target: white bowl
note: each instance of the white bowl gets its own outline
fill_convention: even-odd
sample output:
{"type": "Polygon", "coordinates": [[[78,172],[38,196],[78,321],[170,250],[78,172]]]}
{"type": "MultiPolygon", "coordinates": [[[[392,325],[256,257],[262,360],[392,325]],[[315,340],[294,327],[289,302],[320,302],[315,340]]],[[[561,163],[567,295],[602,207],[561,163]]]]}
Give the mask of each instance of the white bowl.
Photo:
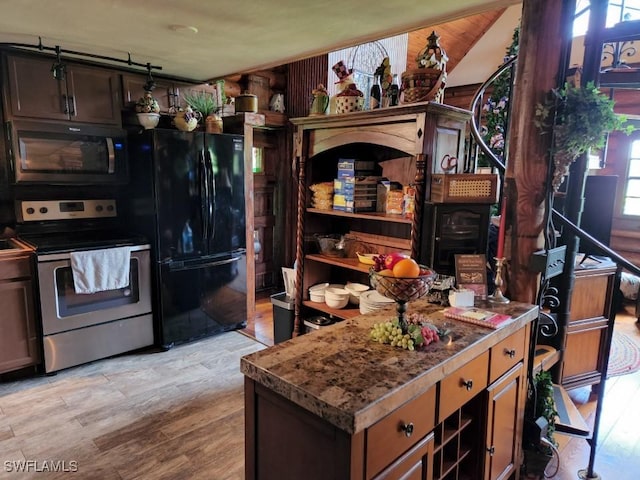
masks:
{"type": "Polygon", "coordinates": [[[350,295],[349,291],[345,289],[332,287],[328,287],[325,291],[325,302],[329,307],[338,309],[343,308],[348,304],[350,295]]]}
{"type": "Polygon", "coordinates": [[[152,129],[158,125],[160,117],[159,113],[137,113],[138,122],[146,129],[152,129]]]}
{"type": "Polygon", "coordinates": [[[337,309],[341,309],[345,307],[348,303],[349,301],[349,297],[347,296],[346,298],[340,299],[330,298],[325,295],[325,302],[328,307],[337,309]]]}
{"type": "Polygon", "coordinates": [[[360,301],[360,294],[370,289],[368,285],[357,283],[347,283],[345,286],[345,290],[349,291],[350,295],[349,300],[352,304],[359,305],[360,301]]]}
{"type": "Polygon", "coordinates": [[[320,291],[324,292],[325,289],[331,285],[327,282],[325,283],[320,283],[309,287],[309,292],[314,291],[320,291]]]}
{"type": "Polygon", "coordinates": [[[324,303],[325,299],[324,290],[310,290],[309,293],[309,297],[312,302],[320,303],[324,303]]]}

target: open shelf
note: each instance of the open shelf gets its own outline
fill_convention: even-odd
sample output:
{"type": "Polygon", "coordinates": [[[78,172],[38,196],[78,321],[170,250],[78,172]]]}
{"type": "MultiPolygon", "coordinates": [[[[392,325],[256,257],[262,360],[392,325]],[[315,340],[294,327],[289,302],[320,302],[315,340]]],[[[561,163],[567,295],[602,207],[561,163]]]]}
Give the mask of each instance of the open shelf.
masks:
{"type": "Polygon", "coordinates": [[[339,309],[331,308],[324,303],[314,302],[307,300],[305,300],[301,303],[305,306],[324,313],[329,315],[335,317],[342,319],[350,319],[360,315],[359,307],[349,304],[347,308],[339,309]]]}
{"type": "Polygon", "coordinates": [[[412,224],[413,219],[397,214],[388,214],[380,212],[345,212],[337,210],[326,210],[314,208],[307,208],[307,212],[317,214],[338,217],[357,218],[378,221],[391,222],[407,224],[412,224]]]}
{"type": "Polygon", "coordinates": [[[468,466],[463,465],[463,461],[470,455],[471,451],[470,445],[476,440],[474,430],[468,427],[474,423],[474,419],[469,413],[459,409],[437,426],[435,430],[434,461],[434,479],[438,480],[459,479],[463,477],[468,469],[468,466]]]}
{"type": "Polygon", "coordinates": [[[334,257],[318,254],[310,254],[305,257],[305,259],[340,267],[365,273],[368,273],[371,265],[366,264],[359,262],[358,258],[352,258],[334,257]]]}

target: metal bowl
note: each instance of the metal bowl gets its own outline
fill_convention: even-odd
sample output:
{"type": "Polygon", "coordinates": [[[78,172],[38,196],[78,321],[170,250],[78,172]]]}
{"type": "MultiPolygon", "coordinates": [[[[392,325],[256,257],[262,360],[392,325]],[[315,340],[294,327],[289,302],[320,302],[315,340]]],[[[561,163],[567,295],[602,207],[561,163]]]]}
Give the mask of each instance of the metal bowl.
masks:
{"type": "Polygon", "coordinates": [[[378,293],[399,303],[404,303],[421,298],[428,293],[434,282],[437,277],[437,273],[425,267],[421,266],[422,269],[427,269],[429,273],[415,277],[396,277],[381,275],[372,268],[369,275],[371,285],[378,293]]]}

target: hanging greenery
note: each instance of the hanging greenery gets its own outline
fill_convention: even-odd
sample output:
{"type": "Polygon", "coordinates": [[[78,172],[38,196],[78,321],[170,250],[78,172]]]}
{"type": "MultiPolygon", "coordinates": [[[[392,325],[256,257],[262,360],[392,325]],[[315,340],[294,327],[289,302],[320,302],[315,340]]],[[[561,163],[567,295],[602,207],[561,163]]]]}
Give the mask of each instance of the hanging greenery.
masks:
{"type": "Polygon", "coordinates": [[[560,89],[552,89],[543,103],[539,103],[536,107],[534,123],[544,134],[553,133],[552,153],[555,168],[552,183],[554,190],[558,190],[568,172],[571,163],[580,156],[587,153],[592,149],[601,149],[605,145],[607,134],[613,131],[622,131],[629,135],[635,128],[626,123],[626,116],[614,113],[614,101],[610,99],[597,88],[593,82],[589,82],[583,87],[567,83],[560,89]]]}
{"type": "MultiPolygon", "coordinates": [[[[494,81],[492,93],[483,107],[483,124],[481,131],[484,141],[498,158],[504,159],[505,138],[504,137],[507,125],[508,118],[508,105],[512,83],[511,70],[508,69],[494,81]]],[[[511,43],[507,48],[503,63],[505,63],[518,54],[520,26],[514,29],[511,43]]],[[[483,152],[479,152],[477,165],[481,167],[491,166],[490,162],[483,152]]]]}

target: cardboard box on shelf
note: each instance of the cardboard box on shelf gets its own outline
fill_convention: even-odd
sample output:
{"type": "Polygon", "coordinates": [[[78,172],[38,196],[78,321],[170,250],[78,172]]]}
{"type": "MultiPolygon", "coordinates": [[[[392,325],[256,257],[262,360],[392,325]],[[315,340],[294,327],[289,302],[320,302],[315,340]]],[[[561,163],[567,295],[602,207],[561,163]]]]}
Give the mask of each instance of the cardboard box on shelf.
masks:
{"type": "Polygon", "coordinates": [[[405,217],[412,218],[415,214],[415,199],[416,191],[415,186],[411,185],[407,185],[403,187],[403,213],[405,217]]]}
{"type": "Polygon", "coordinates": [[[404,194],[402,190],[392,190],[388,192],[386,198],[385,213],[390,214],[403,214],[403,210],[404,194]]]}
{"type": "MultiPolygon", "coordinates": [[[[387,199],[388,195],[391,191],[399,190],[402,195],[402,184],[398,182],[394,182],[386,179],[378,182],[377,185],[377,212],[386,212],[387,199]]],[[[400,207],[400,213],[402,213],[402,207],[400,207]]]]}
{"type": "Polygon", "coordinates": [[[355,159],[338,159],[338,171],[337,178],[350,177],[355,177],[372,175],[374,173],[375,165],[375,161],[367,161],[355,159]]]}

